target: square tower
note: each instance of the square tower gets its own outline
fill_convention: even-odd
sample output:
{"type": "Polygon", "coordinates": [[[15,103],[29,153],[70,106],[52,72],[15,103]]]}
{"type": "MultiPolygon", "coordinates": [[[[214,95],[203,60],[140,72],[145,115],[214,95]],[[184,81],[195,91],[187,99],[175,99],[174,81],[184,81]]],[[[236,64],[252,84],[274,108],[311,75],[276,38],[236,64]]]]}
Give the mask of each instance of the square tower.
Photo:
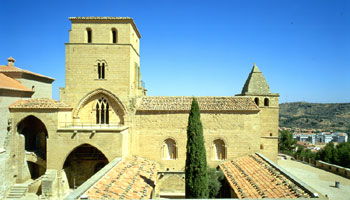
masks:
{"type": "Polygon", "coordinates": [[[88,94],[96,90],[101,88],[110,92],[117,96],[127,106],[128,99],[141,96],[146,92],[141,83],[139,45],[141,36],[132,18],[126,17],[72,17],[68,19],[73,23],[69,34],[69,43],[65,43],[66,49],[66,75],[65,88],[60,88],[60,100],[70,105],[75,108],[81,100],[88,94]]]}

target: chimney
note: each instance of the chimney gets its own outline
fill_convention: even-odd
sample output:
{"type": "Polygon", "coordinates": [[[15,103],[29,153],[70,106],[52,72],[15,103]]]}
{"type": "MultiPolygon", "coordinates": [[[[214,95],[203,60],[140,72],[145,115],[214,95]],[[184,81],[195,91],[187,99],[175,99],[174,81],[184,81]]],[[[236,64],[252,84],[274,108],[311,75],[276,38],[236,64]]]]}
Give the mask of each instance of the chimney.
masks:
{"type": "Polygon", "coordinates": [[[14,58],[13,59],[11,55],[8,59],[8,66],[14,66],[15,59],[14,58]]]}

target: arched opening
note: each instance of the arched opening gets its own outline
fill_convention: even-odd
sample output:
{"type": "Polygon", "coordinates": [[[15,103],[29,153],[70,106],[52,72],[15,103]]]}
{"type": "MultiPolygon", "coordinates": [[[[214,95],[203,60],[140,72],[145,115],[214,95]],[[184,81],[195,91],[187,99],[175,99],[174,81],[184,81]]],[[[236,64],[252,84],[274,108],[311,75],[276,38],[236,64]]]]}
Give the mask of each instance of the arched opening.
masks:
{"type": "Polygon", "coordinates": [[[84,144],[79,146],[72,151],[67,158],[64,163],[63,169],[64,169],[68,179],[69,187],[74,189],[79,186],[92,176],[99,170],[105,166],[109,162],[105,156],[101,151],[94,147],[88,144],[84,144]]]}
{"type": "Polygon", "coordinates": [[[215,139],[213,143],[214,147],[214,159],[217,160],[225,160],[226,158],[226,147],[224,141],[220,139],[215,139]]]}
{"type": "Polygon", "coordinates": [[[264,149],[264,145],[262,144],[260,144],[260,149],[263,150],[264,149]]]}
{"type": "Polygon", "coordinates": [[[264,106],[269,106],[269,100],[270,99],[266,98],[264,100],[264,106]]]}
{"type": "Polygon", "coordinates": [[[36,179],[43,175],[44,174],[45,174],[46,169],[43,167],[35,163],[28,161],[27,162],[27,163],[31,177],[31,179],[35,180],[36,179]]]}
{"type": "Polygon", "coordinates": [[[118,40],[117,35],[117,31],[114,27],[112,30],[112,43],[116,43],[115,44],[117,43],[117,38],[118,40]]]}
{"type": "MultiPolygon", "coordinates": [[[[83,98],[82,98],[77,107],[74,111],[74,118],[80,118],[80,122],[87,122],[92,124],[96,124],[97,120],[97,116],[101,114],[96,112],[98,100],[102,97],[108,102],[108,125],[124,124],[124,117],[126,113],[126,110],[124,106],[117,96],[110,92],[104,89],[100,88],[93,91],[89,93],[83,98]]],[[[98,124],[102,124],[99,121],[98,124]]],[[[98,108],[101,109],[101,107],[98,108]]]]}
{"type": "Polygon", "coordinates": [[[91,28],[87,28],[86,30],[87,36],[87,43],[92,43],[92,29],[91,28]]]}
{"type": "Polygon", "coordinates": [[[24,119],[18,124],[17,129],[18,133],[24,135],[25,139],[25,150],[29,152],[33,152],[38,156],[44,160],[46,160],[46,144],[48,136],[48,133],[46,128],[43,122],[39,119],[34,116],[30,115],[24,119]]]}
{"type": "Polygon", "coordinates": [[[177,159],[177,149],[175,140],[169,138],[165,140],[162,146],[162,158],[165,160],[173,160],[177,159]]]}
{"type": "Polygon", "coordinates": [[[259,106],[259,98],[257,96],[254,100],[257,106],[259,106]]]}

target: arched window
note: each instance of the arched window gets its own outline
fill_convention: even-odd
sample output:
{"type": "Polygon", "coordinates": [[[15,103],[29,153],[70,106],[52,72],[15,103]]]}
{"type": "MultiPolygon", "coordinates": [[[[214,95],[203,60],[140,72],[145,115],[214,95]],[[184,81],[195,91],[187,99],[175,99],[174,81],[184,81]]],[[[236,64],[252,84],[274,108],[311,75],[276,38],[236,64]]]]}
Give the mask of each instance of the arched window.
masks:
{"type": "Polygon", "coordinates": [[[257,106],[259,106],[259,98],[257,96],[254,100],[257,106]]]}
{"type": "Polygon", "coordinates": [[[214,147],[214,160],[225,160],[226,158],[226,147],[224,141],[220,139],[215,139],[213,143],[214,147]]]}
{"type": "Polygon", "coordinates": [[[262,144],[260,144],[260,149],[263,150],[264,149],[264,145],[262,144]]]}
{"type": "Polygon", "coordinates": [[[269,100],[270,99],[266,98],[264,100],[264,106],[269,106],[269,100]]]}
{"type": "Polygon", "coordinates": [[[92,29],[91,28],[87,28],[86,30],[87,34],[87,43],[92,43],[92,29]]]}
{"type": "Polygon", "coordinates": [[[99,98],[96,104],[96,124],[109,124],[109,104],[107,100],[103,97],[99,98]]]}
{"type": "Polygon", "coordinates": [[[98,67],[97,71],[98,69],[98,79],[105,79],[105,63],[103,62],[99,62],[97,67],[98,67]]]}
{"type": "Polygon", "coordinates": [[[118,37],[117,36],[117,31],[114,27],[112,30],[112,43],[115,43],[116,45],[118,37]]]}
{"type": "Polygon", "coordinates": [[[173,160],[177,159],[177,151],[176,142],[172,139],[169,138],[165,140],[162,146],[162,158],[165,160],[173,160]]]}

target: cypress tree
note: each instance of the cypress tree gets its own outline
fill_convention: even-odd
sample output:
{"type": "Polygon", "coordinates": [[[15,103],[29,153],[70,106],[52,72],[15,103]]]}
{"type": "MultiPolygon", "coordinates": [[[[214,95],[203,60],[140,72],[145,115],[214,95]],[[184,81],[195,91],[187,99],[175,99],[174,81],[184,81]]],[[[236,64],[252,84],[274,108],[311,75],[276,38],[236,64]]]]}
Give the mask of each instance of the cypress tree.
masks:
{"type": "Polygon", "coordinates": [[[187,150],[186,155],[185,178],[185,190],[186,198],[208,198],[209,193],[208,186],[207,165],[205,145],[204,144],[203,129],[202,124],[200,118],[200,113],[199,106],[197,101],[194,97],[193,99],[189,116],[187,131],[187,144],[186,148],[187,150]]]}

